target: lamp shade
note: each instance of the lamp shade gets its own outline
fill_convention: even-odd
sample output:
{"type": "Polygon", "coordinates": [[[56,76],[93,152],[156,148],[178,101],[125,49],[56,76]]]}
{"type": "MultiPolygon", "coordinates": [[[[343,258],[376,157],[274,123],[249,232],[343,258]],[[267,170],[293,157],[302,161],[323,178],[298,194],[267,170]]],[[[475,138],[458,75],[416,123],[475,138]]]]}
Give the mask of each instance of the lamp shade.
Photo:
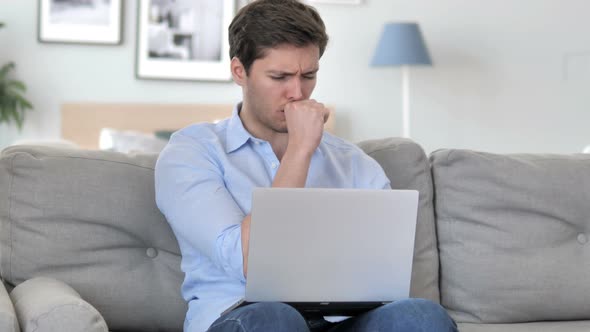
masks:
{"type": "Polygon", "coordinates": [[[392,66],[415,65],[433,65],[419,27],[417,23],[388,23],[385,26],[371,63],[372,66],[392,66]]]}

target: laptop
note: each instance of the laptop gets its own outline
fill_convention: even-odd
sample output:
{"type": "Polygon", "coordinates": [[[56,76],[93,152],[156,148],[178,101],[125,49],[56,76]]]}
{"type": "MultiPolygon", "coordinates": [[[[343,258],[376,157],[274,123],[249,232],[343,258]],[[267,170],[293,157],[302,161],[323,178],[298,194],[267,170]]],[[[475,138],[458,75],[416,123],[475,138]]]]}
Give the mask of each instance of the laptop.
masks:
{"type": "Polygon", "coordinates": [[[412,190],[318,189],[302,188],[256,188],[253,193],[248,265],[245,298],[234,307],[256,302],[284,302],[296,308],[304,315],[337,316],[349,316],[358,314],[393,301],[409,297],[419,192],[412,190]]]}

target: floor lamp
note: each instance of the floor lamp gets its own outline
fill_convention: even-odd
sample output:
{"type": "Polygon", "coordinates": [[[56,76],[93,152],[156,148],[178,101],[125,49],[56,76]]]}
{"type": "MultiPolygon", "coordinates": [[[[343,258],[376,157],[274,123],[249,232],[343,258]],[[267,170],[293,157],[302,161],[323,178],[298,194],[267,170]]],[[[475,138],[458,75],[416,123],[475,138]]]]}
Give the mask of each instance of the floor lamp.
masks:
{"type": "Polygon", "coordinates": [[[433,65],[419,27],[417,23],[387,23],[384,28],[372,61],[370,66],[401,66],[402,72],[402,137],[410,137],[410,112],[409,89],[409,66],[418,65],[433,65]]]}

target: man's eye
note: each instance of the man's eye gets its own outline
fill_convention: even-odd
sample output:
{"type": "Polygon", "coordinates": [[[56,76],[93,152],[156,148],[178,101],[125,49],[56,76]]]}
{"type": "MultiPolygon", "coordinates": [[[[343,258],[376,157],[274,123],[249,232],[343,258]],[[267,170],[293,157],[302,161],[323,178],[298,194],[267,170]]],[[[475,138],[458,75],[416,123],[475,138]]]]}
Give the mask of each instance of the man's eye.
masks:
{"type": "Polygon", "coordinates": [[[271,76],[271,79],[279,81],[282,80],[286,79],[285,78],[284,76],[271,76]]]}
{"type": "Polygon", "coordinates": [[[304,76],[304,78],[308,80],[312,80],[316,78],[316,77],[315,75],[312,75],[308,76],[304,76]]]}

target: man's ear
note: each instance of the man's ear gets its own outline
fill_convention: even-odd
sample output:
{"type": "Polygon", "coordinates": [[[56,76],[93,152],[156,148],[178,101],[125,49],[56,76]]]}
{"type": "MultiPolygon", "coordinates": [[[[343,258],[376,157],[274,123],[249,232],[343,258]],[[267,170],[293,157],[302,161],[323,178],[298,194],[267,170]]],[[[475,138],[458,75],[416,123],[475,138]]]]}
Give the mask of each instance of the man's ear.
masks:
{"type": "Polygon", "coordinates": [[[231,66],[230,64],[232,76],[234,82],[242,87],[245,83],[247,76],[246,71],[243,65],[240,60],[236,57],[231,58],[231,66]]]}

